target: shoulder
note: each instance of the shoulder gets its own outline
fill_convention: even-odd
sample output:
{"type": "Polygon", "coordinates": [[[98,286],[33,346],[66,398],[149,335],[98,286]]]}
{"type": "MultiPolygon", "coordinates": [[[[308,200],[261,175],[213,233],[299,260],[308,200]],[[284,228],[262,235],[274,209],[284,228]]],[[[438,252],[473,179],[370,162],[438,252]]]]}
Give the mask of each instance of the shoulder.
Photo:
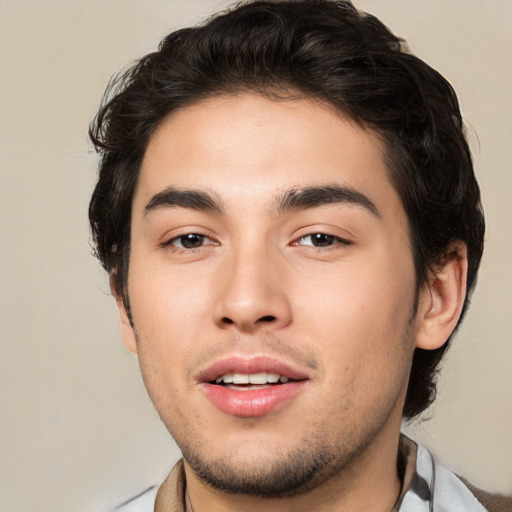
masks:
{"type": "Polygon", "coordinates": [[[115,507],[111,512],[153,512],[156,497],[158,489],[156,485],[148,488],[134,496],[130,497],[115,507]]]}
{"type": "Polygon", "coordinates": [[[183,461],[179,460],[175,465],[167,477],[161,485],[153,485],[143,490],[127,496],[124,498],[113,499],[109,501],[115,505],[110,505],[108,509],[106,507],[102,509],[105,512],[150,512],[168,510],[172,510],[178,512],[183,512],[185,509],[184,501],[185,487],[185,476],[184,472],[183,461]]]}
{"type": "Polygon", "coordinates": [[[512,496],[508,496],[500,494],[492,494],[477,488],[463,478],[459,477],[461,480],[480,503],[490,512],[512,512],[512,496]]]}

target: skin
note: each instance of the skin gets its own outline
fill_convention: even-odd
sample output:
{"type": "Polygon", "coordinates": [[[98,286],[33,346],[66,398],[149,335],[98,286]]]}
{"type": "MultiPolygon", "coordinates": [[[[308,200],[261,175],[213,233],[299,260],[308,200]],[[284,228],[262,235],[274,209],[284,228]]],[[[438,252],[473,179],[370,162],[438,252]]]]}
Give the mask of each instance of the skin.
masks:
{"type": "Polygon", "coordinates": [[[385,164],[383,143],[372,131],[363,129],[322,103],[305,100],[272,101],[254,94],[212,98],[170,114],[155,132],[147,149],[133,203],[128,291],[133,319],[133,326],[118,295],[123,341],[138,357],[147,390],[162,419],[184,452],[188,493],[195,512],[239,510],[390,511],[401,489],[396,464],[401,415],[414,347],[432,349],[442,345],[455,325],[464,299],[466,264],[463,245],[456,245],[457,256],[449,260],[420,292],[418,313],[413,317],[415,282],[407,219],[385,164]],[[209,400],[197,379],[199,373],[221,357],[271,356],[305,372],[308,378],[299,394],[272,412],[250,418],[225,413],[209,400]],[[347,187],[368,199],[375,209],[351,200],[291,209],[276,207],[289,190],[333,185],[347,187]],[[208,192],[217,207],[202,209],[164,204],[148,209],[152,199],[168,189],[208,192]],[[274,497],[263,497],[256,491],[255,474],[268,485],[307,465],[317,467],[309,480],[274,497]],[[227,482],[254,490],[232,494],[217,489],[227,482]],[[195,248],[183,248],[184,234],[203,234],[195,248]],[[317,248],[311,234],[328,234],[317,248]]]}

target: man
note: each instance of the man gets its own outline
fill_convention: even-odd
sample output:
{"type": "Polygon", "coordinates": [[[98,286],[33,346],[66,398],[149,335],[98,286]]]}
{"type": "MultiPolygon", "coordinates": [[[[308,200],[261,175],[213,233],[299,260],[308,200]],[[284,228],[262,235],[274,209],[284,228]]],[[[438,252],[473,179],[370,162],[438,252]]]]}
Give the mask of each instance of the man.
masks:
{"type": "Polygon", "coordinates": [[[455,93],[441,75],[417,58],[380,21],[340,0],[246,2],[200,26],[171,33],[156,52],[146,56],[113,84],[90,132],[100,156],[100,176],[90,204],[90,219],[98,256],[107,271],[120,312],[123,341],[138,356],[146,388],[165,425],[184,454],[158,491],[154,510],[219,511],[235,510],[346,511],[510,510],[510,500],[478,492],[439,464],[423,447],[400,435],[401,419],[413,419],[431,404],[435,395],[435,373],[474,287],[483,247],[484,224],[479,194],[455,93]]]}

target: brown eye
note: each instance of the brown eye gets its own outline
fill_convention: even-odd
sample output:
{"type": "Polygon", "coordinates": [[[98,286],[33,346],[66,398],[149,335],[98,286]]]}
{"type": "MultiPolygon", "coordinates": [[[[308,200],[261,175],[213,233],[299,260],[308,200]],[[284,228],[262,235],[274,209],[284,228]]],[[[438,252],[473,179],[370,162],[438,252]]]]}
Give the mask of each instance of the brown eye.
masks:
{"type": "Polygon", "coordinates": [[[173,245],[180,248],[187,249],[192,249],[200,247],[205,244],[205,239],[208,240],[206,236],[195,233],[189,233],[191,234],[182,235],[177,237],[170,240],[169,245],[173,245]]]}
{"type": "Polygon", "coordinates": [[[344,244],[349,244],[349,242],[336,236],[326,233],[312,233],[314,234],[309,234],[300,238],[299,245],[316,247],[319,248],[324,247],[328,247],[339,243],[344,244]]]}
{"type": "Polygon", "coordinates": [[[323,247],[332,245],[336,240],[334,236],[322,233],[318,233],[311,235],[311,237],[312,245],[316,247],[323,247]]]}

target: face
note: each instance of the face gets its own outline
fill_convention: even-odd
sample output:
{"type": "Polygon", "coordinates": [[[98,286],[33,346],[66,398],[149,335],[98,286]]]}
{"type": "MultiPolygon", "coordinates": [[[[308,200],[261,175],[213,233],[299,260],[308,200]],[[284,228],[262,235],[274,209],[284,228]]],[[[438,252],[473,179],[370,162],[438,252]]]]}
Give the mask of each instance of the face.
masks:
{"type": "Polygon", "coordinates": [[[389,180],[381,142],[375,134],[352,123],[324,105],[306,100],[272,101],[252,94],[209,99],[171,114],[158,128],[147,149],[133,203],[128,291],[134,328],[124,321],[124,342],[137,353],[147,390],[166,426],[182,448],[188,469],[217,488],[261,495],[294,494],[319,484],[397,437],[418,322],[412,316],[415,291],[414,271],[407,220],[399,198],[389,180]]]}

